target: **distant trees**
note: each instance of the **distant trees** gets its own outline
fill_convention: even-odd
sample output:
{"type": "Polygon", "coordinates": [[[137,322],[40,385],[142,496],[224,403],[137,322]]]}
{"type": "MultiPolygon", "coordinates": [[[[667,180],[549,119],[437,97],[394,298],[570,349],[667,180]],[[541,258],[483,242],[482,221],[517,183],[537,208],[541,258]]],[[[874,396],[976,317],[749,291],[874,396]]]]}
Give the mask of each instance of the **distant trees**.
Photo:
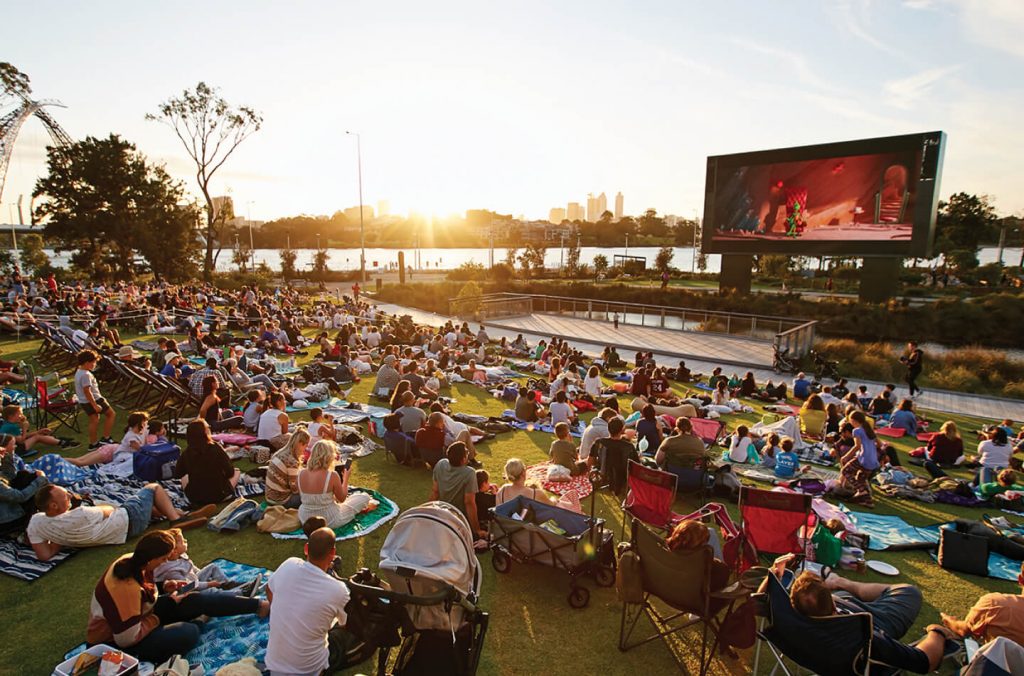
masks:
{"type": "Polygon", "coordinates": [[[565,274],[570,277],[574,277],[580,272],[580,258],[581,250],[579,244],[578,232],[575,231],[570,234],[568,247],[566,247],[565,260],[565,274]]]}
{"type": "Polygon", "coordinates": [[[48,174],[37,181],[33,196],[40,199],[34,213],[35,219],[44,225],[45,236],[56,241],[58,250],[73,250],[72,264],[98,277],[132,278],[135,255],[142,254],[155,274],[177,282],[192,275],[197,249],[194,232],[197,214],[194,205],[187,204],[181,184],[171,179],[162,167],[148,164],[145,157],[129,142],[115,135],[102,139],[90,137],[66,147],[52,146],[47,149],[48,174]]]}
{"type": "Polygon", "coordinates": [[[173,97],[159,105],[157,114],[147,114],[146,119],[162,122],[173,130],[196,166],[198,184],[205,201],[206,223],[206,247],[203,265],[203,276],[208,282],[212,277],[216,260],[223,246],[223,233],[217,231],[218,219],[210,188],[212,178],[240,144],[261,127],[262,117],[252,109],[244,106],[233,106],[220,96],[218,90],[200,81],[193,90],[186,90],[178,97],[173,97]]]}
{"type": "Polygon", "coordinates": [[[36,277],[49,274],[51,260],[44,250],[43,238],[38,233],[31,233],[19,239],[19,255],[22,272],[26,275],[36,277]]]}
{"type": "Polygon", "coordinates": [[[664,218],[658,216],[655,209],[651,208],[645,211],[638,221],[639,230],[640,234],[653,237],[661,237],[665,236],[670,232],[664,218]]]}
{"type": "Polygon", "coordinates": [[[608,258],[603,254],[596,254],[594,257],[593,262],[595,277],[601,278],[600,277],[607,273],[609,266],[608,258]]]}
{"type": "Polygon", "coordinates": [[[659,250],[655,260],[655,268],[661,273],[670,271],[672,261],[674,257],[674,249],[669,246],[662,246],[659,250]]]}
{"type": "Polygon", "coordinates": [[[280,251],[281,270],[283,278],[286,283],[291,279],[296,278],[296,266],[297,254],[295,250],[291,248],[285,248],[280,251]]]}
{"type": "Polygon", "coordinates": [[[520,265],[525,276],[529,277],[538,271],[543,272],[546,249],[543,245],[537,244],[529,244],[519,258],[520,265]]]}
{"type": "Polygon", "coordinates": [[[940,202],[937,216],[935,248],[954,267],[961,270],[973,269],[978,266],[977,252],[981,242],[990,240],[995,235],[996,215],[988,196],[971,195],[961,192],[951,196],[947,202],[940,202]]]}

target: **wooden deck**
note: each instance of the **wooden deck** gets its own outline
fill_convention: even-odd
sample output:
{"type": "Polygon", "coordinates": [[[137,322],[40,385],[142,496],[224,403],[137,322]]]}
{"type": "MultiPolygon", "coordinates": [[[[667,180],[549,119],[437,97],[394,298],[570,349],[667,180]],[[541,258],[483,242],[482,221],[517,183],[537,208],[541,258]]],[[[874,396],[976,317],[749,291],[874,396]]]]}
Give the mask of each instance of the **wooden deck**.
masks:
{"type": "MultiPolygon", "coordinates": [[[[620,324],[618,330],[609,322],[535,313],[519,317],[502,318],[485,324],[492,339],[505,336],[511,339],[521,332],[531,343],[554,336],[563,338],[590,355],[599,354],[606,345],[615,344],[623,358],[631,363],[634,351],[651,350],[659,363],[674,365],[682,358],[694,372],[709,372],[716,366],[723,366],[726,373],[752,371],[758,383],[780,379],[771,369],[772,347],[768,343],[713,334],[620,324]]],[[[1016,422],[1024,421],[1024,401],[929,389],[914,399],[921,408],[989,419],[1010,419],[1016,422]]],[[[411,315],[417,323],[439,326],[450,319],[461,324],[462,320],[390,304],[377,304],[385,312],[411,315]]],[[[883,383],[850,378],[851,390],[862,384],[873,394],[881,390],[883,383]]],[[[897,400],[907,395],[906,388],[902,385],[896,389],[897,400]]]]}

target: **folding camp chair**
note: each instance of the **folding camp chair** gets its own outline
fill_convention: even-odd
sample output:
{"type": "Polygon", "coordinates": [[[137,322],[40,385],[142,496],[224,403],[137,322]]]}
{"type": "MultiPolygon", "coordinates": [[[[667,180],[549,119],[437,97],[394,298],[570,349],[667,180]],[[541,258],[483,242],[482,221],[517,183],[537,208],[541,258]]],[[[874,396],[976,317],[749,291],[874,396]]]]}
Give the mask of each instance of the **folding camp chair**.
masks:
{"type": "MultiPolygon", "coordinates": [[[[778,555],[790,553],[802,554],[804,550],[800,540],[801,530],[806,526],[809,532],[815,521],[811,508],[812,496],[805,494],[765,490],[742,485],[739,498],[740,528],[742,538],[752,546],[761,555],[778,555]]],[[[741,569],[757,563],[742,561],[741,569]]]]}
{"type": "Polygon", "coordinates": [[[721,420],[705,418],[698,418],[694,417],[689,419],[692,426],[693,433],[704,442],[705,446],[709,448],[720,444],[725,435],[725,423],[721,420]]]}
{"type": "Polygon", "coordinates": [[[669,530],[680,520],[680,516],[672,511],[676,493],[677,478],[674,474],[647,467],[634,461],[629,461],[627,469],[627,480],[628,492],[622,504],[623,514],[623,527],[622,536],[625,537],[627,521],[638,520],[657,529],[669,530]]]}
{"type": "Polygon", "coordinates": [[[706,458],[697,458],[689,467],[667,464],[664,470],[677,476],[676,490],[677,494],[696,495],[702,504],[705,499],[709,481],[708,462],[706,458]]]}
{"type": "Polygon", "coordinates": [[[46,380],[42,378],[35,378],[36,396],[36,426],[40,428],[47,427],[50,420],[58,421],[58,427],[62,424],[77,433],[81,431],[78,421],[79,405],[74,399],[70,398],[70,394],[67,388],[59,388],[54,391],[50,390],[46,380]]]}
{"type": "MultiPolygon", "coordinates": [[[[694,625],[702,624],[699,674],[705,674],[715,653],[719,640],[719,631],[737,601],[750,594],[737,583],[716,592],[710,590],[713,550],[709,544],[697,549],[670,551],[662,539],[644,524],[633,521],[631,547],[638,558],[642,585],[642,597],[630,603],[629,596],[623,604],[618,647],[623,652],[662,637],[674,634],[694,625]],[[655,633],[645,638],[630,641],[641,615],[650,614],[655,633]],[[654,597],[672,608],[671,614],[662,614],[651,601],[654,597]],[[709,646],[709,631],[714,637],[709,646]],[[717,608],[712,612],[712,600],[717,608]]],[[[636,574],[622,569],[623,576],[636,574]]],[[[624,582],[624,588],[634,586],[624,582]]]]}

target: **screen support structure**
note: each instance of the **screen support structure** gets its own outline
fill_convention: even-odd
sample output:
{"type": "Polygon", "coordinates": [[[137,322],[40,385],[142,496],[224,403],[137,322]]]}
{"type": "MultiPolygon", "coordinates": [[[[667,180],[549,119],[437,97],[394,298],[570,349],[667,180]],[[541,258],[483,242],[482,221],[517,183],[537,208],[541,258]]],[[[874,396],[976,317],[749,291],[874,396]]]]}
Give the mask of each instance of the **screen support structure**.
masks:
{"type": "Polygon", "coordinates": [[[894,290],[899,289],[899,274],[902,267],[903,257],[865,257],[862,261],[859,291],[859,300],[863,302],[876,303],[886,302],[892,298],[894,290]]]}
{"type": "Polygon", "coordinates": [[[753,256],[742,254],[723,254],[721,258],[721,271],[719,277],[719,292],[730,292],[745,295],[750,294],[752,274],[753,256]]]}

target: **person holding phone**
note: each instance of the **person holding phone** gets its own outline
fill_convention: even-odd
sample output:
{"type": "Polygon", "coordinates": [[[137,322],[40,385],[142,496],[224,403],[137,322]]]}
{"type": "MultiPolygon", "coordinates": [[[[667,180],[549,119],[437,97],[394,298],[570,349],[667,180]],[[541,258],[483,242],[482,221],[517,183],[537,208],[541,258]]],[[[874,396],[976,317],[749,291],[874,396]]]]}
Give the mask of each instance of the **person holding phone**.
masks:
{"type": "Polygon", "coordinates": [[[349,478],[351,471],[351,458],[339,471],[335,471],[338,460],[338,446],[334,441],[320,440],[313,445],[306,466],[298,473],[298,485],[301,502],[299,509],[299,521],[304,524],[310,517],[321,516],[332,530],[341,527],[352,521],[359,513],[376,509],[378,503],[365,492],[349,492],[349,478]]]}

